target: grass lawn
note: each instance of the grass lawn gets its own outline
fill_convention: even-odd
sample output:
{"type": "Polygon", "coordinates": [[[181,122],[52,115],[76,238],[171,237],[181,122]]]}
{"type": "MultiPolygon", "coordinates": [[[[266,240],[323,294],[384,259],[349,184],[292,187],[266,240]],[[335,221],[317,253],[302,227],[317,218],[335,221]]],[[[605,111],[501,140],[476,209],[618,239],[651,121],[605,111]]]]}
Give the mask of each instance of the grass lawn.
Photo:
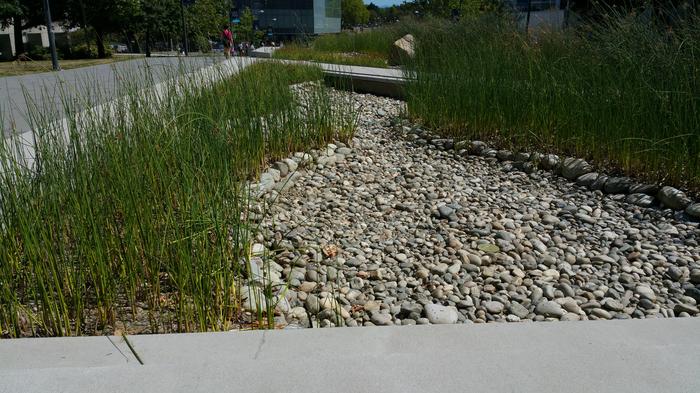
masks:
{"type": "MultiPolygon", "coordinates": [[[[48,72],[52,70],[52,65],[50,60],[43,60],[41,61],[32,61],[18,62],[14,61],[4,62],[0,62],[0,77],[22,75],[36,73],[48,72]]],[[[135,59],[138,56],[115,56],[110,58],[102,59],[63,60],[59,61],[60,68],[64,70],[103,64],[109,64],[122,61],[135,59]]]]}

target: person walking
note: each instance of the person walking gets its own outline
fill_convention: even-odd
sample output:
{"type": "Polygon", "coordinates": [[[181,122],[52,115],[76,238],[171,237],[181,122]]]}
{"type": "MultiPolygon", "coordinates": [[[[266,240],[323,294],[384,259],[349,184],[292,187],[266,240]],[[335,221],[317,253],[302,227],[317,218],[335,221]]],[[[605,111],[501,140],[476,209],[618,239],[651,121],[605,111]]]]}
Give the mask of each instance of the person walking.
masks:
{"type": "Polygon", "coordinates": [[[232,33],[227,25],[224,25],[223,28],[222,37],[224,49],[224,54],[226,58],[230,57],[232,53],[233,43],[233,38],[232,33]]]}

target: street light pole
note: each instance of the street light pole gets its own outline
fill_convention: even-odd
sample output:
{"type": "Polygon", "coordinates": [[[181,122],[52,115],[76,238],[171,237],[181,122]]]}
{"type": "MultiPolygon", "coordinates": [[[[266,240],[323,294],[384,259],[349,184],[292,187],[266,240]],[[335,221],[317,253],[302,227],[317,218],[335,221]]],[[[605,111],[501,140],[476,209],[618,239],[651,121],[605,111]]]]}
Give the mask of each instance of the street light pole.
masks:
{"type": "Polygon", "coordinates": [[[528,0],[527,7],[527,12],[525,28],[526,34],[529,38],[529,28],[531,12],[531,0],[528,0]]]}
{"type": "Polygon", "coordinates": [[[180,0],[181,14],[182,24],[183,36],[183,40],[185,56],[188,56],[189,50],[188,45],[187,32],[187,28],[185,16],[185,11],[184,0],[180,0]]]}
{"type": "Polygon", "coordinates": [[[46,17],[47,32],[49,41],[49,45],[51,53],[52,63],[52,67],[53,71],[59,71],[60,69],[58,61],[54,37],[53,32],[51,15],[50,10],[49,0],[43,0],[45,19],[46,17]]]}

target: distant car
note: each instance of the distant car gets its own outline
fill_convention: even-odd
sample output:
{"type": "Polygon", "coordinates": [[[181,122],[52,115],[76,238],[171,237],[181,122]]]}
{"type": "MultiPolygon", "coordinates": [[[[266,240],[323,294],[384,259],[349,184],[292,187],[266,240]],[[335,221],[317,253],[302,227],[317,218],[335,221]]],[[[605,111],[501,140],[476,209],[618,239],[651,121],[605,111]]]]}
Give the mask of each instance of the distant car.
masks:
{"type": "Polygon", "coordinates": [[[210,41],[212,52],[219,53],[223,53],[223,48],[224,50],[223,43],[219,42],[218,42],[210,41]]]}
{"type": "Polygon", "coordinates": [[[116,53],[124,53],[128,52],[128,47],[124,44],[114,44],[113,43],[112,48],[116,53]]]}

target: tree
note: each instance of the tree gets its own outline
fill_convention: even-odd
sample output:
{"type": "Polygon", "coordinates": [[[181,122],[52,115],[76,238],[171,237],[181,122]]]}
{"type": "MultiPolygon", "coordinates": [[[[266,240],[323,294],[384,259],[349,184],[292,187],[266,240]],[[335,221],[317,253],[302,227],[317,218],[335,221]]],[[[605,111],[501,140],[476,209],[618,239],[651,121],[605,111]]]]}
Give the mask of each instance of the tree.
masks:
{"type": "Polygon", "coordinates": [[[369,14],[368,20],[372,23],[380,23],[382,20],[382,9],[375,4],[371,3],[366,6],[366,8],[369,14]]]}
{"type": "Polygon", "coordinates": [[[98,54],[100,58],[106,57],[105,42],[105,35],[109,33],[120,32],[134,32],[143,21],[144,17],[141,0],[66,0],[67,4],[66,11],[67,16],[72,25],[79,25],[83,28],[91,27],[94,31],[98,54]]]}
{"type": "Polygon", "coordinates": [[[253,14],[250,8],[246,7],[241,13],[239,18],[240,22],[233,27],[233,31],[237,40],[242,41],[252,42],[254,38],[253,35],[253,25],[254,19],[253,14]]]}
{"type": "Polygon", "coordinates": [[[229,0],[198,0],[192,5],[187,7],[186,14],[189,34],[193,37],[199,49],[205,51],[209,49],[209,39],[213,38],[218,39],[221,33],[223,25],[228,24],[228,16],[230,4],[229,0]]]}
{"type": "Polygon", "coordinates": [[[341,16],[341,22],[344,28],[349,28],[357,25],[366,24],[369,20],[369,12],[364,5],[362,0],[342,0],[341,7],[342,11],[341,16]]]}

